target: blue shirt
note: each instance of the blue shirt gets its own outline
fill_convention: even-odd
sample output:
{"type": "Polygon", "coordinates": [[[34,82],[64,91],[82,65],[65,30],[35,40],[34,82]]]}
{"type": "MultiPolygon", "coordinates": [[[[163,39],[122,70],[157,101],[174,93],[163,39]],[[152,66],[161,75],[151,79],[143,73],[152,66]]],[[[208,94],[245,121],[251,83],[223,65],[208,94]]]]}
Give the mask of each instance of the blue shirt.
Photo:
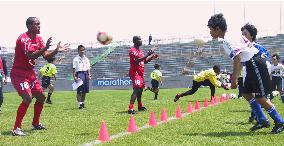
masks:
{"type": "Polygon", "coordinates": [[[265,57],[266,61],[270,61],[270,55],[266,49],[267,48],[265,48],[261,45],[255,42],[253,42],[254,47],[258,49],[260,51],[256,54],[260,56],[263,54],[265,55],[265,57]]]}

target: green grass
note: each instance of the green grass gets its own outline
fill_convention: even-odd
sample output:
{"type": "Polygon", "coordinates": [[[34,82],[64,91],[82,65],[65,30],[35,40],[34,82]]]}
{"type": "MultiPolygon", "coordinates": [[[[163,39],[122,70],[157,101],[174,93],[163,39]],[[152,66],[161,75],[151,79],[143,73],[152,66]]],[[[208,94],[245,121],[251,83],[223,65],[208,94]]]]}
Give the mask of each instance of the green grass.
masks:
{"type": "MultiPolygon", "coordinates": [[[[45,105],[41,118],[41,122],[47,126],[49,130],[41,131],[31,131],[31,123],[33,115],[33,104],[31,104],[22,124],[22,128],[29,133],[29,136],[23,137],[12,137],[10,131],[14,123],[17,107],[21,101],[20,97],[15,93],[4,93],[5,98],[0,115],[0,145],[18,145],[25,146],[36,145],[40,146],[49,145],[67,146],[78,145],[97,140],[102,120],[105,120],[108,128],[109,135],[113,135],[127,130],[129,120],[129,116],[126,112],[128,108],[129,98],[132,90],[96,90],[89,93],[87,97],[86,109],[78,110],[75,96],[75,92],[70,92],[56,91],[53,95],[52,99],[54,104],[50,105],[45,105]]],[[[242,99],[238,99],[228,101],[228,102],[207,108],[177,120],[170,121],[152,128],[143,129],[136,133],[117,138],[103,144],[104,145],[146,146],[161,145],[182,145],[186,146],[191,145],[254,145],[284,145],[284,133],[273,135],[269,134],[272,128],[262,129],[253,133],[248,130],[253,125],[246,122],[250,113],[249,107],[246,101],[242,99]]],[[[156,115],[157,121],[159,121],[161,110],[166,106],[168,117],[175,116],[176,106],[180,104],[184,113],[186,111],[187,101],[191,101],[193,105],[195,100],[199,100],[202,107],[205,96],[209,97],[211,91],[207,88],[202,88],[193,96],[182,98],[177,104],[173,102],[173,98],[174,94],[188,89],[161,89],[159,100],[153,100],[153,96],[150,91],[143,92],[143,103],[149,110],[145,112],[139,112],[135,116],[136,123],[139,128],[149,123],[150,111],[154,111],[156,115]]],[[[279,113],[284,116],[284,106],[277,97],[274,101],[279,113]]],[[[218,89],[216,95],[220,95],[226,90],[218,89]]],[[[137,109],[137,102],[134,107],[137,109]]]]}

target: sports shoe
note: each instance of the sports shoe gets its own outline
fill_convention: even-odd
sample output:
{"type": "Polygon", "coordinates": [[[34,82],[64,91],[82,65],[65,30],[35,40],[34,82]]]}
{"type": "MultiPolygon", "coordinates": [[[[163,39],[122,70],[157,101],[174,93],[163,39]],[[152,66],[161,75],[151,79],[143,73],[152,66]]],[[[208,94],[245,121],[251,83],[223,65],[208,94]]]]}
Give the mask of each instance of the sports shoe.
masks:
{"type": "Polygon", "coordinates": [[[50,100],[46,100],[47,105],[48,104],[52,104],[52,101],[50,100]]]}
{"type": "Polygon", "coordinates": [[[13,136],[26,136],[26,135],[23,131],[22,129],[18,128],[14,129],[16,130],[11,130],[13,136]]]}
{"type": "Polygon", "coordinates": [[[255,131],[259,129],[265,128],[269,128],[270,127],[270,123],[268,120],[264,122],[256,122],[256,124],[251,128],[250,129],[251,131],[255,131]]]}
{"type": "Polygon", "coordinates": [[[83,103],[79,105],[79,109],[81,109],[86,108],[84,103],[83,103]]]}
{"type": "Polygon", "coordinates": [[[277,134],[283,131],[284,129],[284,123],[275,123],[275,125],[272,130],[271,133],[273,134],[277,134]]]}
{"type": "Polygon", "coordinates": [[[174,101],[174,102],[178,101],[181,96],[179,95],[181,94],[176,94],[174,101]]]}
{"type": "Polygon", "coordinates": [[[250,116],[248,120],[249,123],[253,123],[254,120],[256,120],[256,116],[250,116]]]}
{"type": "Polygon", "coordinates": [[[146,111],[148,109],[144,107],[140,107],[139,109],[138,107],[138,111],[146,111]]]}
{"type": "Polygon", "coordinates": [[[128,112],[128,114],[135,114],[135,110],[133,109],[129,109],[128,112]]]}
{"type": "Polygon", "coordinates": [[[46,130],[46,127],[40,123],[38,124],[40,125],[32,125],[32,130],[46,130]]]}

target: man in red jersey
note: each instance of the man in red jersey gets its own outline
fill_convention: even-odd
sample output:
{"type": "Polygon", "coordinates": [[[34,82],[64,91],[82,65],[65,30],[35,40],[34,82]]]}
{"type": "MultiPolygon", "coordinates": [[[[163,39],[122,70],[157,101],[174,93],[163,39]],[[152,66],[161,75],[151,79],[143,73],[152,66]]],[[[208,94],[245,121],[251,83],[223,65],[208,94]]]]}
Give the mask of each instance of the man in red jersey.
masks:
{"type": "Polygon", "coordinates": [[[130,60],[130,64],[129,75],[133,85],[133,92],[131,96],[130,103],[129,107],[128,114],[135,114],[134,107],[134,103],[137,97],[138,105],[138,111],[145,111],[146,109],[143,105],[141,99],[142,93],[145,86],[144,77],[144,62],[145,64],[158,57],[158,55],[154,53],[154,50],[157,48],[153,48],[149,50],[146,56],[144,56],[144,54],[140,47],[142,45],[142,41],[140,36],[134,36],[133,39],[134,46],[130,49],[129,54],[130,60]]]}
{"type": "Polygon", "coordinates": [[[44,102],[46,98],[43,93],[43,90],[38,79],[37,79],[35,71],[34,72],[35,61],[38,57],[43,56],[44,60],[55,56],[58,52],[65,51],[69,50],[69,44],[61,45],[60,42],[57,45],[56,49],[50,52],[47,51],[51,45],[52,39],[51,37],[48,39],[46,45],[44,43],[42,39],[38,34],[40,34],[40,22],[38,18],[34,17],[29,17],[26,21],[26,26],[28,31],[20,35],[17,40],[15,50],[14,63],[10,74],[12,83],[14,87],[22,98],[22,101],[18,108],[17,113],[16,120],[14,126],[12,130],[12,136],[24,136],[26,135],[21,128],[21,124],[24,117],[29,106],[32,101],[32,97],[36,97],[36,101],[34,105],[34,116],[32,124],[32,130],[42,130],[47,129],[39,122],[41,111],[42,111],[44,102]]]}

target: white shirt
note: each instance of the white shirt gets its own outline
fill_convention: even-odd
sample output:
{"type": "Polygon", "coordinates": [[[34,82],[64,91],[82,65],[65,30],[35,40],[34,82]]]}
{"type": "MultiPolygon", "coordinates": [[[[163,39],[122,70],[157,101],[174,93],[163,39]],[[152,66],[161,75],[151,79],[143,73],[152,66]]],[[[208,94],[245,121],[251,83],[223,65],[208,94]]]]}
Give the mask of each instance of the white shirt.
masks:
{"type": "Polygon", "coordinates": [[[274,76],[281,77],[284,72],[284,68],[282,64],[278,63],[278,65],[271,64],[271,75],[274,76]]]}
{"type": "Polygon", "coordinates": [[[251,59],[253,56],[259,52],[259,50],[253,46],[253,45],[246,37],[242,36],[241,35],[241,39],[238,42],[234,43],[234,42],[223,39],[222,38],[223,43],[223,47],[225,51],[232,60],[235,59],[233,58],[239,54],[240,54],[241,62],[245,62],[251,59]]]}
{"type": "Polygon", "coordinates": [[[90,62],[88,58],[84,55],[83,57],[80,57],[78,54],[75,58],[74,56],[73,63],[73,67],[75,70],[75,72],[82,71],[86,71],[90,70],[90,62]]]}

